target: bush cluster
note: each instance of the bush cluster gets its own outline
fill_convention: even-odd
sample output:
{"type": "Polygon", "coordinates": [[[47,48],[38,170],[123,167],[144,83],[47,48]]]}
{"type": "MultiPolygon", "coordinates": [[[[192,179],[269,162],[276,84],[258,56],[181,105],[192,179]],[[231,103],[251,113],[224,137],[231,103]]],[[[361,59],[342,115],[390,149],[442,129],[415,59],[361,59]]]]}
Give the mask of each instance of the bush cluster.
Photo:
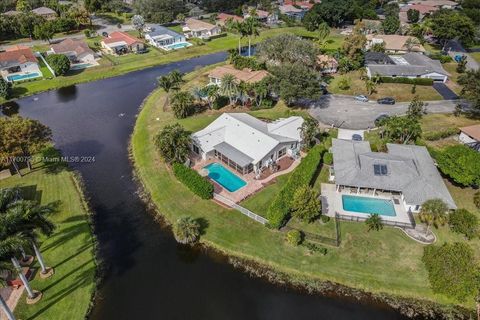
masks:
{"type": "Polygon", "coordinates": [[[442,64],[446,63],[454,61],[453,60],[453,58],[448,55],[444,55],[440,53],[436,53],[429,55],[429,57],[434,60],[439,60],[442,64]]]}
{"type": "Polygon", "coordinates": [[[424,139],[430,141],[434,141],[446,138],[459,133],[459,130],[456,128],[450,128],[448,129],[431,132],[424,133],[423,136],[424,139]]]}
{"type": "Polygon", "coordinates": [[[301,244],[303,239],[302,233],[298,230],[295,229],[288,231],[286,236],[286,240],[290,245],[297,246],[301,244]]]}
{"type": "Polygon", "coordinates": [[[449,215],[449,223],[450,227],[454,232],[463,234],[470,240],[478,235],[478,230],[479,224],[477,216],[465,209],[458,209],[449,215]]]}
{"type": "Polygon", "coordinates": [[[186,186],[194,193],[203,199],[211,199],[213,196],[214,187],[208,180],[203,177],[196,171],[183,165],[184,164],[174,163],[173,166],[173,171],[176,178],[186,186]]]}
{"type": "Polygon", "coordinates": [[[266,67],[264,63],[259,63],[255,58],[249,57],[245,57],[237,54],[232,57],[231,60],[235,68],[241,70],[247,68],[253,70],[258,70],[265,69],[265,66],[266,67]]]}
{"type": "Polygon", "coordinates": [[[326,152],[323,156],[323,163],[327,165],[332,165],[333,161],[333,154],[329,152],[326,152]]]}
{"type": "Polygon", "coordinates": [[[310,242],[305,242],[305,244],[304,244],[310,252],[311,253],[321,253],[322,255],[326,255],[328,251],[325,247],[322,247],[317,245],[310,242]]]}
{"type": "Polygon", "coordinates": [[[433,79],[423,78],[415,78],[395,77],[396,78],[388,77],[380,77],[380,82],[383,83],[399,83],[417,85],[430,86],[434,83],[433,79]]]}
{"type": "Polygon", "coordinates": [[[317,145],[310,150],[307,156],[303,159],[298,167],[294,171],[281,191],[279,192],[270,205],[267,212],[267,216],[269,221],[269,225],[274,228],[280,228],[286,221],[290,213],[292,200],[296,190],[300,187],[310,185],[321,162],[322,156],[326,150],[323,146],[317,145]]]}

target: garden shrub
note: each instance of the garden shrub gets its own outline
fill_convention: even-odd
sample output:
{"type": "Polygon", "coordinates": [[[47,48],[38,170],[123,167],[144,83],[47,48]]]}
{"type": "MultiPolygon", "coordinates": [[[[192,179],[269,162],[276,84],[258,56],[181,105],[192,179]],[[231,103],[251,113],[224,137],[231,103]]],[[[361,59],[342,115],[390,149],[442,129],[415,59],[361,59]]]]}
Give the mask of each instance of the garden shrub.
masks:
{"type": "Polygon", "coordinates": [[[320,219],[322,223],[328,223],[330,221],[330,217],[325,215],[321,215],[320,219]]]}
{"type": "Polygon", "coordinates": [[[225,96],[218,96],[215,100],[213,104],[213,109],[218,110],[224,107],[229,104],[229,98],[225,96]]]}
{"type": "Polygon", "coordinates": [[[395,77],[396,78],[388,77],[380,77],[380,82],[383,83],[399,83],[416,85],[429,86],[433,85],[434,82],[433,79],[423,78],[415,78],[395,77]]]}
{"type": "Polygon", "coordinates": [[[287,232],[286,239],[287,243],[291,244],[292,245],[297,246],[301,244],[303,239],[302,234],[299,230],[294,229],[287,232]]]}
{"type": "Polygon", "coordinates": [[[305,242],[305,245],[310,252],[311,253],[321,253],[322,255],[326,255],[328,251],[325,247],[322,247],[317,245],[310,242],[305,242]]]}
{"type": "Polygon", "coordinates": [[[429,57],[434,60],[439,60],[442,64],[446,63],[454,61],[453,60],[453,58],[448,55],[446,55],[439,53],[432,53],[434,54],[430,54],[429,57]]]}
{"type": "Polygon", "coordinates": [[[61,54],[51,54],[46,57],[47,64],[48,63],[53,70],[56,76],[63,75],[70,70],[70,62],[69,58],[65,55],[61,54]]]}
{"type": "Polygon", "coordinates": [[[455,182],[464,186],[476,186],[480,185],[480,153],[464,145],[453,145],[455,146],[450,146],[435,154],[438,165],[441,171],[455,181],[455,182]]]}
{"type": "Polygon", "coordinates": [[[194,193],[203,199],[211,199],[213,196],[214,187],[207,179],[203,177],[196,171],[183,165],[184,164],[174,163],[173,166],[173,172],[177,179],[181,182],[194,193]]]}
{"type": "Polygon", "coordinates": [[[480,191],[477,191],[474,195],[473,200],[475,205],[479,210],[480,208],[480,191]]]}
{"type": "Polygon", "coordinates": [[[332,165],[333,161],[333,154],[329,152],[326,152],[323,156],[323,163],[327,165],[332,165]]]}
{"type": "Polygon", "coordinates": [[[459,133],[459,129],[455,128],[448,128],[448,129],[430,132],[425,133],[423,134],[423,138],[428,141],[434,141],[446,138],[459,133]]]}
{"type": "Polygon", "coordinates": [[[470,240],[478,235],[478,219],[476,215],[472,213],[465,209],[458,209],[449,215],[449,224],[451,229],[455,232],[463,234],[470,240]]]}
{"type": "Polygon", "coordinates": [[[296,190],[303,186],[311,185],[313,179],[321,162],[323,154],[326,150],[323,146],[317,145],[310,150],[306,157],[302,160],[300,164],[293,172],[287,182],[270,204],[267,212],[267,216],[269,221],[269,226],[275,228],[280,228],[286,221],[290,213],[292,200],[296,190]]]}

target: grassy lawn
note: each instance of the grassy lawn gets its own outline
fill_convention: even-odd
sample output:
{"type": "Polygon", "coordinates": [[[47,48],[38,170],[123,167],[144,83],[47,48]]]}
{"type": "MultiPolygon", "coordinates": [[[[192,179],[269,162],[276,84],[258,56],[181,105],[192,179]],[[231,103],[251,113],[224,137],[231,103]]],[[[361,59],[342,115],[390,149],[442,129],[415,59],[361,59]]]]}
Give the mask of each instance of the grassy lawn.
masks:
{"type": "MultiPolygon", "coordinates": [[[[415,95],[419,95],[421,100],[425,101],[438,100],[442,100],[441,96],[432,86],[416,86],[416,93],[411,93],[412,85],[408,84],[386,83],[377,84],[376,92],[368,97],[372,100],[375,100],[382,97],[394,97],[398,102],[407,101],[411,101],[415,95]]],[[[329,91],[335,94],[341,94],[352,95],[363,94],[368,96],[364,81],[360,79],[360,71],[354,71],[343,75],[337,75],[333,78],[328,87],[329,91]],[[345,90],[340,89],[339,85],[342,78],[348,78],[350,81],[350,88],[345,90]]]]}
{"type": "MultiPolygon", "coordinates": [[[[149,48],[149,52],[144,54],[130,54],[117,57],[110,56],[103,59],[113,63],[102,63],[101,66],[80,71],[75,72],[71,72],[64,76],[60,76],[56,78],[33,82],[23,83],[14,86],[14,99],[21,96],[30,95],[39,92],[85,82],[111,77],[154,66],[183,60],[226,50],[238,47],[239,36],[232,34],[228,34],[227,36],[205,42],[205,44],[186,48],[181,50],[169,52],[163,52],[153,48],[149,48]]],[[[290,33],[304,36],[307,35],[314,37],[314,33],[309,32],[302,27],[292,27],[290,28],[283,28],[269,29],[264,31],[257,37],[253,39],[253,43],[257,43],[270,37],[286,33],[290,33]]],[[[86,40],[90,46],[95,47],[95,43],[101,42],[101,36],[86,40]]],[[[247,39],[242,39],[242,45],[246,45],[247,39]]]]}
{"type": "MultiPolygon", "coordinates": [[[[0,181],[0,188],[19,186],[29,188],[26,197],[37,200],[44,204],[60,200],[59,212],[51,217],[57,227],[53,235],[47,239],[41,239],[41,249],[47,264],[54,267],[56,273],[51,278],[44,280],[37,275],[31,283],[33,288],[42,291],[44,295],[41,301],[34,305],[26,305],[25,296],[21,298],[15,312],[18,319],[72,319],[82,320],[87,312],[95,285],[94,283],[95,267],[93,241],[87,218],[87,210],[81,198],[81,192],[78,188],[72,173],[68,171],[62,171],[55,174],[49,173],[38,164],[32,172],[27,174],[22,178],[15,176],[0,181]]],[[[34,266],[39,271],[39,267],[36,262],[34,266]]]]}
{"type": "Polygon", "coordinates": [[[480,63],[480,52],[471,52],[473,53],[469,53],[476,61],[480,63]]]}
{"type": "Polygon", "coordinates": [[[461,93],[462,88],[463,87],[458,84],[458,78],[460,74],[456,71],[457,65],[458,64],[454,62],[450,62],[442,65],[445,70],[449,73],[450,73],[449,79],[447,82],[447,86],[451,89],[458,95],[461,93]]]}
{"type": "Polygon", "coordinates": [[[131,19],[126,17],[123,13],[118,14],[114,12],[103,12],[101,13],[96,13],[96,16],[106,20],[107,21],[111,24],[129,24],[131,23],[131,19]]]}
{"type": "Polygon", "coordinates": [[[44,78],[49,79],[54,77],[52,73],[47,66],[44,61],[40,58],[39,59],[39,64],[40,70],[42,73],[44,78]]]}
{"type": "MultiPolygon", "coordinates": [[[[132,139],[132,149],[136,168],[140,179],[149,193],[158,210],[171,223],[183,214],[207,220],[208,224],[201,241],[226,253],[249,259],[290,275],[291,279],[313,284],[317,281],[328,280],[375,293],[383,293],[432,301],[446,305],[456,305],[460,303],[441,295],[434,294],[430,288],[425,268],[421,260],[423,246],[411,240],[398,229],[387,227],[379,232],[368,232],[365,224],[341,222],[342,243],[339,248],[329,248],[328,254],[324,256],[317,254],[310,255],[305,247],[293,247],[285,243],[283,233],[266,228],[234,210],[229,210],[217,205],[211,201],[202,200],[194,195],[184,186],[176,180],[171,171],[163,162],[156,151],[152,141],[154,137],[165,125],[177,122],[171,113],[163,111],[164,92],[156,89],[147,100],[138,118],[132,139]]],[[[284,181],[280,177],[277,183],[266,188],[257,196],[246,200],[244,204],[259,213],[264,212],[269,200],[284,181]]],[[[219,114],[211,112],[206,114],[201,114],[179,121],[188,130],[198,130],[212,121],[219,114]]],[[[254,114],[266,117],[282,113],[275,109],[263,110],[254,114]]],[[[203,71],[197,71],[188,75],[186,79],[191,80],[200,76],[203,71]]],[[[473,298],[461,304],[473,310],[473,298]]],[[[448,238],[440,232],[439,236],[440,242],[448,238]]]]}

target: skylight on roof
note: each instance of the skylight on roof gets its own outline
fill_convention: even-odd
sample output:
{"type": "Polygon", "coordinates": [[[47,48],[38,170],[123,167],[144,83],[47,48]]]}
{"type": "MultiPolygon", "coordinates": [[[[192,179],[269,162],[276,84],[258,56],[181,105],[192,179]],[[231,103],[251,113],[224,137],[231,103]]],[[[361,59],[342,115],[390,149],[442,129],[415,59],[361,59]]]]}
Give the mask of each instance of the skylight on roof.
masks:
{"type": "Polygon", "coordinates": [[[374,174],[377,176],[384,176],[388,174],[388,170],[386,165],[382,164],[374,164],[374,174]]]}

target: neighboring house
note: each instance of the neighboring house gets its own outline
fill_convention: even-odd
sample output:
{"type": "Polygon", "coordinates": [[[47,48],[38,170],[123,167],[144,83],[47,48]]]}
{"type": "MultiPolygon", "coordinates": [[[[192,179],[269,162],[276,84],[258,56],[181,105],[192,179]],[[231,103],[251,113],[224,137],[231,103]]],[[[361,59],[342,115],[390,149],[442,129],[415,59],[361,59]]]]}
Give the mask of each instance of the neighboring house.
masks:
{"type": "Polygon", "coordinates": [[[303,19],[303,18],[305,14],[308,10],[298,8],[292,5],[282,5],[278,7],[280,13],[292,19],[299,20],[303,19]]]}
{"type": "Polygon", "coordinates": [[[218,159],[242,174],[247,174],[252,172],[259,173],[264,168],[269,166],[284,156],[297,156],[302,142],[300,129],[304,121],[302,117],[294,116],[269,123],[260,120],[246,113],[224,113],[204,129],[191,135],[192,143],[191,147],[193,152],[201,156],[203,160],[218,159]]]}
{"type": "Polygon", "coordinates": [[[221,26],[225,26],[228,21],[241,22],[245,21],[244,20],[242,17],[225,13],[219,13],[217,17],[217,25],[221,26]]]}
{"type": "MultiPolygon", "coordinates": [[[[256,9],[255,8],[256,16],[257,14],[256,18],[257,18],[259,22],[270,25],[273,25],[278,23],[278,14],[276,13],[271,13],[267,11],[256,9]]],[[[248,13],[244,15],[245,19],[250,17],[251,15],[248,13]]]]}
{"type": "Polygon", "coordinates": [[[285,0],[284,2],[283,0],[283,5],[290,5],[298,7],[306,11],[310,10],[314,5],[315,3],[319,3],[322,1],[303,1],[289,0],[285,0]]]}
{"type": "Polygon", "coordinates": [[[363,19],[360,21],[363,23],[364,27],[364,32],[365,34],[369,34],[378,33],[381,29],[381,23],[383,23],[379,20],[363,19]]]}
{"type": "Polygon", "coordinates": [[[185,36],[165,27],[158,25],[148,28],[151,30],[145,33],[145,38],[151,45],[164,50],[168,51],[173,49],[184,48],[192,45],[187,42],[185,36]]]}
{"type": "Polygon", "coordinates": [[[38,7],[40,8],[33,9],[31,12],[44,18],[47,20],[53,20],[57,18],[57,13],[53,10],[47,7],[38,7]]]}
{"type": "Polygon", "coordinates": [[[433,60],[425,55],[418,53],[412,53],[414,52],[399,56],[389,56],[393,63],[385,63],[380,64],[372,63],[366,64],[368,78],[377,75],[384,77],[389,77],[396,78],[394,77],[417,78],[427,78],[432,79],[437,82],[441,82],[445,83],[448,79],[449,73],[443,69],[441,63],[437,60],[433,60]]]}
{"type": "Polygon", "coordinates": [[[13,10],[9,10],[11,11],[4,12],[3,15],[10,16],[15,16],[21,14],[21,12],[19,11],[13,10]]]}
{"type": "Polygon", "coordinates": [[[438,7],[429,5],[421,4],[409,4],[411,5],[402,6],[404,7],[400,8],[399,17],[401,22],[406,23],[408,22],[408,18],[407,11],[411,9],[419,11],[419,21],[421,21],[426,17],[430,15],[441,8],[438,7]]]}
{"type": "Polygon", "coordinates": [[[251,83],[255,83],[260,81],[267,77],[269,74],[267,71],[263,70],[254,71],[249,69],[245,69],[241,70],[236,69],[231,65],[226,65],[217,67],[209,72],[208,76],[211,84],[221,86],[221,81],[224,76],[228,74],[234,76],[238,83],[242,82],[251,83]]]}
{"type": "Polygon", "coordinates": [[[317,64],[319,68],[321,73],[326,74],[332,74],[337,72],[338,64],[337,60],[333,57],[326,55],[318,55],[317,58],[317,64]]]}
{"type": "Polygon", "coordinates": [[[458,7],[460,5],[457,2],[448,0],[414,0],[407,3],[410,5],[416,4],[419,5],[431,6],[436,7],[439,9],[454,9],[458,7]]]}
{"type": "Polygon", "coordinates": [[[471,125],[473,126],[464,127],[460,128],[461,133],[460,134],[459,138],[460,142],[480,152],[480,125],[471,125]]]}
{"type": "Polygon", "coordinates": [[[188,38],[194,38],[207,39],[213,36],[219,35],[221,32],[221,27],[211,24],[207,22],[191,18],[185,19],[185,24],[183,28],[183,31],[187,39],[188,38]]]}
{"type": "Polygon", "coordinates": [[[353,189],[362,194],[371,194],[375,196],[378,192],[396,194],[400,194],[403,206],[407,212],[418,212],[425,201],[439,198],[445,202],[450,209],[456,209],[456,204],[451,196],[426,147],[413,145],[387,144],[388,153],[372,152],[368,141],[354,141],[333,139],[332,144],[334,178],[337,190],[346,189],[353,189]]]}
{"type": "Polygon", "coordinates": [[[95,54],[93,50],[89,48],[88,44],[85,41],[68,38],[56,44],[52,44],[50,49],[49,54],[63,54],[67,56],[70,60],[72,64],[85,63],[91,63],[95,62],[95,54]]]}
{"type": "Polygon", "coordinates": [[[366,52],[364,58],[365,65],[376,64],[390,64],[388,65],[394,64],[394,61],[386,54],[382,52],[366,52]]]}
{"type": "Polygon", "coordinates": [[[111,33],[108,37],[103,39],[101,42],[101,46],[105,49],[110,53],[115,54],[123,54],[131,52],[141,52],[145,50],[145,44],[139,39],[124,32],[116,31],[111,33]]]}
{"type": "Polygon", "coordinates": [[[38,61],[31,49],[24,46],[14,46],[7,48],[5,52],[0,52],[0,74],[6,81],[11,82],[41,77],[42,73],[39,68],[38,61]]]}
{"type": "Polygon", "coordinates": [[[384,44],[386,53],[398,53],[400,54],[410,52],[419,52],[424,53],[425,49],[424,48],[415,37],[410,36],[394,35],[374,35],[370,34],[366,36],[367,38],[366,49],[368,50],[376,44],[384,44]]]}

